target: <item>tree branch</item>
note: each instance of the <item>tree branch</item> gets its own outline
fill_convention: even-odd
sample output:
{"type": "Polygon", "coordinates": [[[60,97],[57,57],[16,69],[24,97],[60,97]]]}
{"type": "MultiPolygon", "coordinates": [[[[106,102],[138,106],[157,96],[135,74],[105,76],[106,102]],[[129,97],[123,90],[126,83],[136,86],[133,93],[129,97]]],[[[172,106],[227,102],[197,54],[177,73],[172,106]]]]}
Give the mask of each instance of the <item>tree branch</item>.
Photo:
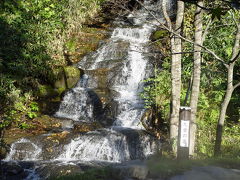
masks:
{"type": "MultiPolygon", "coordinates": [[[[217,60],[223,64],[227,69],[229,66],[228,64],[211,50],[204,46],[193,42],[193,41],[188,39],[177,33],[169,28],[163,23],[149,10],[140,2],[137,0],[136,1],[143,7],[147,10],[150,14],[162,27],[164,29],[176,36],[180,38],[185,41],[198,46],[205,50],[205,52],[209,53],[210,54],[217,60]]],[[[154,42],[160,41],[158,40],[154,42]]]]}
{"type": "Polygon", "coordinates": [[[188,51],[184,52],[180,52],[170,53],[173,54],[190,54],[196,52],[205,52],[203,51],[188,51]]]}
{"type": "Polygon", "coordinates": [[[234,90],[240,86],[240,82],[239,82],[235,85],[234,86],[233,88],[234,90]]]}
{"type": "Polygon", "coordinates": [[[162,9],[164,17],[165,18],[169,29],[172,30],[172,24],[170,18],[167,13],[166,6],[166,0],[162,0],[162,9]]]}
{"type": "Polygon", "coordinates": [[[202,40],[202,42],[204,42],[208,33],[208,31],[210,27],[213,22],[212,18],[210,17],[207,23],[207,25],[203,33],[202,40]]]}
{"type": "MultiPolygon", "coordinates": [[[[235,63],[233,62],[237,61],[240,55],[240,23],[237,23],[237,32],[235,37],[235,41],[233,49],[232,57],[230,61],[230,63],[235,63]]],[[[236,21],[235,17],[233,16],[234,21],[236,21]]]]}

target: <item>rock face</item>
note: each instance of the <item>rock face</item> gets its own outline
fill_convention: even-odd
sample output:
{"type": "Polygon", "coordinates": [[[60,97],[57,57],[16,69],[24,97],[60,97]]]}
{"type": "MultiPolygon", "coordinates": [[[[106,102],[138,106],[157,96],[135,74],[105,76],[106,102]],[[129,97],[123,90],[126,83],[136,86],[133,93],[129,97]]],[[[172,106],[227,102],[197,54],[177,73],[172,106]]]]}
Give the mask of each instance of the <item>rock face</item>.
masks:
{"type": "Polygon", "coordinates": [[[218,167],[210,166],[206,166],[208,167],[198,167],[194,168],[190,171],[185,172],[183,175],[179,175],[171,178],[170,180],[239,180],[240,178],[240,170],[228,169],[226,169],[218,167]]]}
{"type": "Polygon", "coordinates": [[[73,66],[67,66],[58,70],[57,75],[57,80],[55,82],[54,87],[60,91],[65,91],[67,89],[73,88],[77,83],[78,82],[81,75],[80,69],[77,68],[73,66]]]}
{"type": "Polygon", "coordinates": [[[80,33],[78,34],[72,34],[72,38],[67,41],[65,45],[65,49],[64,53],[66,61],[70,64],[72,64],[76,63],[80,61],[84,55],[93,51],[98,47],[100,41],[104,40],[109,34],[108,30],[104,26],[100,25],[98,28],[88,27],[84,27],[82,28],[80,33]]]}
{"type": "Polygon", "coordinates": [[[27,173],[28,172],[24,171],[24,168],[20,166],[17,162],[7,162],[2,164],[2,174],[1,174],[3,178],[3,180],[19,180],[23,179],[27,177],[27,173]]]}

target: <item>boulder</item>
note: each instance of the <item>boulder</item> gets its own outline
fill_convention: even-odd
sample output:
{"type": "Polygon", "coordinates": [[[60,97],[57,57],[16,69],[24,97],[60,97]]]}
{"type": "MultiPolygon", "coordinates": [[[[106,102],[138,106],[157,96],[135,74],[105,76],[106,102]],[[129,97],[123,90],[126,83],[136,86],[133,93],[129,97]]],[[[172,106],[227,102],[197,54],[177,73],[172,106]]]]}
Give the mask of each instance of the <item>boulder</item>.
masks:
{"type": "Polygon", "coordinates": [[[66,66],[65,68],[64,66],[64,71],[66,78],[67,84],[67,88],[72,88],[76,85],[80,78],[81,73],[79,69],[77,67],[71,66],[66,66]]]}
{"type": "Polygon", "coordinates": [[[23,168],[16,162],[12,161],[8,162],[4,162],[2,165],[3,171],[3,179],[8,180],[14,180],[23,179],[27,177],[27,172],[25,172],[23,168]]]}
{"type": "Polygon", "coordinates": [[[66,66],[56,70],[55,72],[57,79],[54,84],[54,88],[56,89],[59,94],[59,95],[67,89],[73,88],[77,83],[79,80],[81,75],[81,71],[77,67],[71,66],[66,66]]]}
{"type": "Polygon", "coordinates": [[[86,132],[93,131],[102,127],[98,122],[89,123],[79,122],[80,123],[75,123],[74,126],[74,132],[77,133],[82,133],[86,132]]]}
{"type": "Polygon", "coordinates": [[[76,165],[71,164],[55,163],[49,163],[36,169],[37,174],[39,175],[41,179],[53,179],[72,174],[81,173],[82,171],[80,167],[76,165]]]}
{"type": "Polygon", "coordinates": [[[39,129],[44,129],[42,130],[48,131],[58,129],[73,128],[73,120],[65,119],[60,119],[52,117],[47,115],[44,115],[36,118],[32,121],[36,128],[37,127],[39,129]]]}
{"type": "Polygon", "coordinates": [[[49,85],[38,85],[37,95],[41,98],[48,98],[55,97],[59,95],[58,91],[51,86],[49,85]]]}
{"type": "Polygon", "coordinates": [[[169,33],[168,31],[164,30],[158,30],[156,31],[152,34],[151,39],[154,41],[168,37],[169,33]]]}
{"type": "Polygon", "coordinates": [[[112,166],[111,169],[112,174],[113,178],[117,180],[130,179],[140,180],[144,180],[146,179],[149,172],[149,170],[145,164],[145,163],[139,160],[137,160],[128,162],[118,165],[112,166]]]}

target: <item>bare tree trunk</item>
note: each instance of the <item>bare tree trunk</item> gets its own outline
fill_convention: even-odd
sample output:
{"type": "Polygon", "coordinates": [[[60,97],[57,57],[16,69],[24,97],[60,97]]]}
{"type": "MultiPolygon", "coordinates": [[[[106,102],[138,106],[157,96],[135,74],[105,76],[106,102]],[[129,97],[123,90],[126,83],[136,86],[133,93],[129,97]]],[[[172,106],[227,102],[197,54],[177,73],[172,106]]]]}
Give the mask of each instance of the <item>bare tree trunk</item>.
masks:
{"type": "MultiPolygon", "coordinates": [[[[170,128],[170,138],[173,144],[173,151],[177,153],[177,150],[176,143],[174,143],[177,139],[178,135],[178,131],[179,113],[180,105],[181,83],[181,53],[177,53],[182,51],[182,40],[177,36],[172,33],[171,33],[170,38],[172,56],[171,57],[171,81],[172,85],[171,94],[171,107],[170,128]]],[[[170,31],[170,32],[173,31],[179,34],[181,34],[182,30],[182,26],[184,14],[184,2],[180,0],[177,1],[177,8],[178,8],[175,28],[174,28],[167,12],[166,7],[167,0],[163,0],[162,3],[162,8],[164,17],[167,23],[167,26],[170,31]]]]}
{"type": "MultiPolygon", "coordinates": [[[[172,35],[173,36],[171,40],[172,53],[171,70],[172,88],[171,95],[172,93],[171,106],[170,129],[170,139],[173,140],[177,140],[178,134],[179,111],[180,107],[180,103],[181,85],[181,57],[182,57],[181,53],[177,53],[182,51],[182,41],[178,36],[172,35]]],[[[182,26],[184,14],[184,2],[180,0],[178,0],[177,3],[177,15],[175,28],[174,28],[176,33],[181,34],[182,32],[182,26]]]]}
{"type": "Polygon", "coordinates": [[[216,156],[220,154],[221,150],[221,146],[223,131],[224,124],[227,108],[231,99],[234,88],[233,85],[233,71],[235,63],[232,64],[231,63],[228,69],[228,79],[227,83],[228,83],[226,92],[223,103],[221,105],[220,115],[219,117],[216,134],[216,138],[214,154],[216,156]]]}
{"type": "Polygon", "coordinates": [[[203,7],[203,0],[198,0],[198,5],[200,5],[196,8],[195,15],[195,19],[194,24],[195,28],[194,39],[195,37],[194,52],[194,60],[193,64],[194,64],[193,72],[193,76],[192,87],[190,104],[191,110],[191,114],[190,133],[190,141],[189,154],[192,155],[194,154],[195,143],[196,125],[196,117],[197,107],[199,95],[200,88],[201,70],[201,62],[202,56],[201,58],[201,53],[202,47],[195,45],[198,44],[202,45],[203,43],[202,34],[203,36],[203,32],[202,13],[202,9],[199,7],[203,7]]]}

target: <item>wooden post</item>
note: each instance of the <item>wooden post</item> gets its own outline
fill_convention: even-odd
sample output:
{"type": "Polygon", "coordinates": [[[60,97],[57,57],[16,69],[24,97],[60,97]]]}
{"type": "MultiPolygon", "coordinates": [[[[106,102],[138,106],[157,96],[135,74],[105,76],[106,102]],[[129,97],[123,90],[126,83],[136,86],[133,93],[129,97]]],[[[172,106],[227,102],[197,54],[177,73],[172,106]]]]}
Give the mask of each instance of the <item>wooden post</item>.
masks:
{"type": "Polygon", "coordinates": [[[189,107],[180,107],[179,125],[178,136],[178,144],[177,153],[177,157],[179,160],[184,159],[189,159],[189,152],[190,134],[190,126],[191,112],[191,108],[189,107]]]}

